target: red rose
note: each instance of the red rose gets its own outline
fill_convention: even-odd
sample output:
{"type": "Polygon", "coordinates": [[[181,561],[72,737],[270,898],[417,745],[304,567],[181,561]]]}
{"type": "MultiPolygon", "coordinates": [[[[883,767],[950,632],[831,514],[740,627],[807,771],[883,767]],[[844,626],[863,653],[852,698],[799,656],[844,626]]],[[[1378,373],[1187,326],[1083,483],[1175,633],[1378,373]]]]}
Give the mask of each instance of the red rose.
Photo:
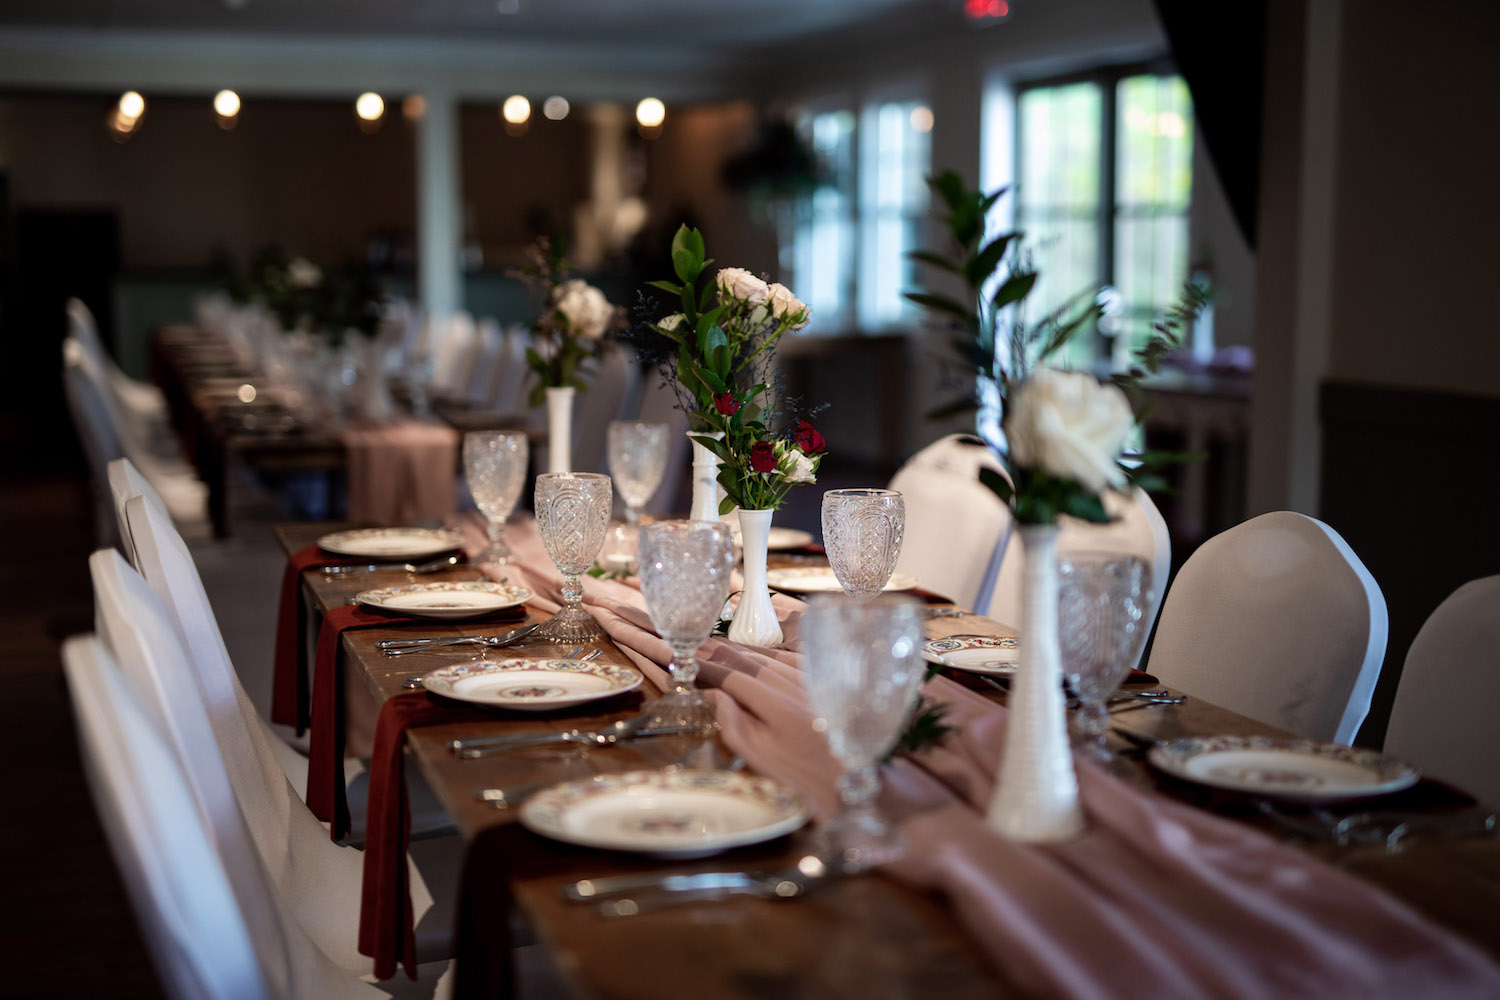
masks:
{"type": "Polygon", "coordinates": [[[753,471],[760,473],[772,473],[776,467],[776,460],[771,444],[764,441],[758,441],[752,447],[750,453],[750,460],[753,471]]]}
{"type": "Polygon", "coordinates": [[[803,419],[798,425],[793,434],[793,440],[798,449],[807,455],[813,455],[821,453],[825,450],[826,444],[821,434],[807,421],[803,419]]]}
{"type": "Polygon", "coordinates": [[[729,393],[714,396],[714,404],[718,413],[725,416],[732,416],[739,412],[741,405],[739,401],[735,399],[733,395],[729,393]]]}

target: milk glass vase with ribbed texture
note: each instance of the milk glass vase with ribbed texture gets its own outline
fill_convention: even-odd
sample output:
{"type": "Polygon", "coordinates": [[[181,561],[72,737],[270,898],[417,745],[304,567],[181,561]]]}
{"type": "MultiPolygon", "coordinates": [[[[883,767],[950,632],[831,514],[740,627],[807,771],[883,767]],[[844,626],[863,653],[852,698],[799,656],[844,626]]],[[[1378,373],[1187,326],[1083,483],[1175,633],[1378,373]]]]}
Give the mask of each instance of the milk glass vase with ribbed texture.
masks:
{"type": "Polygon", "coordinates": [[[770,593],[766,574],[769,532],[774,514],[774,510],[740,510],[738,516],[740,525],[743,556],[743,582],[740,597],[727,633],[729,640],[751,646],[768,647],[783,642],[784,635],[770,593]]]}
{"type": "Polygon", "coordinates": [[[547,553],[564,577],[562,591],[563,607],[535,633],[539,637],[569,642],[585,641],[603,636],[603,629],[581,605],[582,593],[581,576],[591,567],[603,544],[609,522],[613,499],[610,477],[595,473],[544,473],[537,477],[535,493],[535,513],[540,536],[547,553]]]}

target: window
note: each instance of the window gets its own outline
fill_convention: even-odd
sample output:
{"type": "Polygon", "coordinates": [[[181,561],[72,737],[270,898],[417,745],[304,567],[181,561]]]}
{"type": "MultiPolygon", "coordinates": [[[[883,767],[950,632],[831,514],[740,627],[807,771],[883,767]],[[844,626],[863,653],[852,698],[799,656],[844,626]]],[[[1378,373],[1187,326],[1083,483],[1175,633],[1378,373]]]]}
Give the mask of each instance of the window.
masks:
{"type": "Polygon", "coordinates": [[[858,315],[861,326],[875,329],[912,317],[915,308],[901,294],[915,286],[916,274],[907,253],[922,246],[928,206],[926,179],[930,171],[930,132],[934,121],[931,110],[916,100],[883,100],[869,103],[862,114],[860,161],[860,259],[858,315]]]}
{"type": "Polygon", "coordinates": [[[840,330],[849,325],[855,254],[854,142],[856,117],[850,110],[840,109],[812,113],[803,117],[801,130],[828,172],[829,183],[812,194],[806,205],[799,206],[798,224],[793,248],[794,290],[809,306],[817,330],[840,330]]]}
{"type": "Polygon", "coordinates": [[[1109,311],[1096,330],[1078,334],[1057,360],[1075,367],[1090,367],[1101,361],[1122,368],[1150,334],[1152,322],[1178,295],[1188,273],[1188,208],[1191,194],[1192,110],[1187,88],[1179,76],[1137,69],[1109,70],[1066,79],[1018,87],[1015,122],[1016,170],[1016,222],[1041,273],[1027,316],[1033,321],[1068,302],[1072,297],[1101,285],[1110,287],[1109,311]]]}
{"type": "Polygon", "coordinates": [[[914,310],[901,294],[914,286],[915,274],[906,253],[919,247],[927,220],[928,196],[925,180],[930,168],[931,110],[915,99],[877,98],[868,102],[858,116],[848,107],[824,106],[800,116],[799,129],[826,167],[831,181],[800,205],[792,256],[794,273],[792,288],[812,309],[814,332],[840,332],[856,324],[870,330],[911,318],[914,310]]]}

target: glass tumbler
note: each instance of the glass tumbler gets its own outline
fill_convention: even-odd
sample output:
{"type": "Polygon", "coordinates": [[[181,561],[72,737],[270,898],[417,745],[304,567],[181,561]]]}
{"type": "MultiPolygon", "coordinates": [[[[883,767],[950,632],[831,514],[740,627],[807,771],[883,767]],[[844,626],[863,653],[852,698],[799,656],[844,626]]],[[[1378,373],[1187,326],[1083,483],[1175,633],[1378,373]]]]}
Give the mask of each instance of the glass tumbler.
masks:
{"type": "Polygon", "coordinates": [[[882,489],[844,489],[824,492],[822,504],[822,527],[825,546],[831,567],[845,593],[850,596],[873,596],[881,592],[891,577],[901,550],[904,528],[904,500],[899,492],[882,489]]]}

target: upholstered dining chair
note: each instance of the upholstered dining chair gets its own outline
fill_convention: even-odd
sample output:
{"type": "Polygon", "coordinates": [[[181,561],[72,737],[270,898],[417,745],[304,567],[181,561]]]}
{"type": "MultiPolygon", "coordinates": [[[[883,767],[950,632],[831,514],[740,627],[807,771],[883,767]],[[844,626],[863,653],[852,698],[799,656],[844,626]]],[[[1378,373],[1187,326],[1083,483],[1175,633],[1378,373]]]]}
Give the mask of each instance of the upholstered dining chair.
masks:
{"type": "MultiPolygon", "coordinates": [[[[166,611],[148,583],[113,550],[101,550],[90,557],[99,635],[170,740],[185,771],[204,820],[224,858],[259,858],[277,895],[322,952],[343,969],[359,974],[371,965],[357,947],[363,865],[361,851],[331,843],[324,827],[298,800],[287,779],[242,720],[231,677],[215,671],[195,671],[166,611]]],[[[452,838],[415,842],[411,853],[424,859],[421,866],[409,859],[409,877],[419,956],[427,962],[451,955],[451,921],[461,846],[452,838]]],[[[145,502],[139,498],[131,502],[139,510],[145,502]]],[[[137,531],[138,552],[144,549],[137,531]]]]}
{"type": "Polygon", "coordinates": [[[525,386],[529,370],[526,361],[526,351],[531,337],[526,326],[519,324],[511,324],[504,328],[502,349],[492,373],[486,402],[489,408],[497,412],[508,413],[518,412],[526,408],[525,386]]]}
{"type": "Polygon", "coordinates": [[[639,371],[625,350],[608,344],[597,362],[597,371],[589,382],[587,390],[578,394],[574,413],[572,455],[574,471],[583,472],[606,472],[606,444],[608,423],[621,417],[623,407],[633,394],[634,383],[639,377],[639,371]]]}
{"type": "Polygon", "coordinates": [[[1491,806],[1500,806],[1500,730],[1495,723],[1495,709],[1500,697],[1500,576],[1491,576],[1465,583],[1435,609],[1409,647],[1389,720],[1384,747],[1387,752],[1412,763],[1428,773],[1463,787],[1491,806]]]}
{"type": "MultiPolygon", "coordinates": [[[[1065,516],[1059,519],[1060,529],[1057,546],[1059,557],[1072,552],[1099,552],[1140,557],[1150,561],[1152,568],[1152,592],[1145,609],[1147,635],[1162,604],[1170,573],[1171,547],[1166,523],[1148,494],[1136,487],[1129,494],[1105,493],[1104,504],[1114,520],[1105,524],[1096,524],[1065,516]]],[[[1025,555],[1018,537],[1011,537],[1002,557],[988,614],[993,619],[1015,625],[1020,625],[1025,555]]]]}
{"type": "Polygon", "coordinates": [[[116,410],[117,417],[128,426],[128,432],[139,438],[140,442],[164,457],[173,456],[176,440],[167,423],[166,402],[159,389],[153,385],[134,379],[125,373],[104,346],[93,314],[81,300],[70,297],[65,306],[69,335],[79,343],[104,374],[104,386],[116,410]]]}
{"type": "Polygon", "coordinates": [[[468,375],[467,390],[467,402],[475,408],[487,405],[494,375],[502,361],[505,345],[505,339],[497,320],[492,317],[483,317],[476,324],[476,352],[468,375]]]}
{"type": "Polygon", "coordinates": [[[432,385],[434,395],[441,399],[466,400],[469,383],[480,345],[476,326],[473,317],[465,311],[458,311],[441,328],[441,335],[433,350],[434,362],[432,385]]]}
{"type": "Polygon", "coordinates": [[[896,570],[916,576],[923,587],[952,599],[961,607],[981,611],[988,606],[998,567],[997,553],[1012,525],[1008,507],[977,479],[981,468],[1003,469],[993,455],[970,435],[952,434],[933,442],[908,459],[890,481],[889,488],[903,494],[906,521],[903,541],[896,570]]]}
{"type": "Polygon", "coordinates": [[[1345,541],[1327,524],[1299,513],[1282,510],[1257,516],[1206,541],[1183,565],[1165,602],[1147,668],[1165,684],[1302,737],[1350,744],[1367,714],[1382,662],[1389,628],[1385,601],[1377,583],[1345,541]]]}
{"type": "Polygon", "coordinates": [[[246,844],[241,816],[234,815],[214,829],[204,822],[193,785],[155,713],[119,669],[104,644],[90,635],[70,639],[63,648],[64,671],[77,719],[82,754],[95,803],[160,978],[171,1000],[289,1000],[300,997],[369,1000],[392,996],[446,995],[448,962],[420,966],[418,983],[393,980],[394,994],[338,967],[315,945],[275,893],[263,863],[246,844]],[[241,836],[226,836],[220,827],[238,830],[241,836]]]}

